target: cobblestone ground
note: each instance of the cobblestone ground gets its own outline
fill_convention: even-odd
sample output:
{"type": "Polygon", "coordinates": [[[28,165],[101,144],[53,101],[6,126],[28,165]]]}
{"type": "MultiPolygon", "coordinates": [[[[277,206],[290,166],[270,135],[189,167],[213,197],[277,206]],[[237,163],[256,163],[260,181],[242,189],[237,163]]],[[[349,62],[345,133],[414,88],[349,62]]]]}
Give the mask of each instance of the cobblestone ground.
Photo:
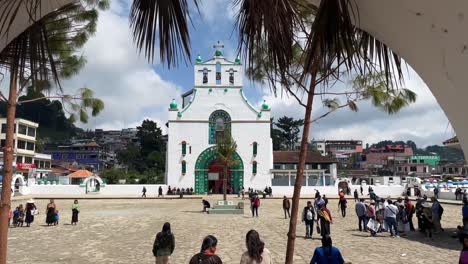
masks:
{"type": "MultiPolygon", "coordinates": [[[[239,263],[241,254],[245,249],[244,241],[246,232],[251,229],[256,229],[273,255],[274,263],[280,263],[284,261],[288,223],[284,218],[281,207],[282,200],[262,200],[259,218],[251,218],[247,209],[244,215],[207,215],[200,212],[201,200],[81,200],[80,223],[76,226],[70,226],[72,200],[56,200],[61,219],[59,226],[45,227],[45,200],[35,201],[42,212],[30,228],[10,228],[9,241],[8,263],[155,263],[151,252],[155,235],[166,221],[171,222],[176,239],[176,247],[171,263],[187,263],[191,256],[199,250],[203,237],[211,233],[218,238],[218,252],[224,263],[239,263]]],[[[436,236],[432,242],[417,232],[401,238],[390,238],[388,234],[380,234],[374,238],[363,232],[357,231],[357,219],[354,212],[354,203],[350,202],[346,218],[338,217],[337,200],[332,200],[329,207],[335,219],[332,229],[333,243],[341,250],[345,260],[354,263],[429,263],[458,263],[460,244],[450,236],[461,220],[460,216],[461,208],[455,205],[444,205],[445,210],[443,219],[444,233],[436,236]]],[[[304,225],[298,224],[295,263],[309,263],[314,248],[320,244],[318,236],[314,234],[314,240],[304,240],[304,225]]],[[[307,201],[301,200],[301,209],[307,201]]],[[[209,201],[215,202],[216,198],[209,197],[209,201]]],[[[18,205],[18,200],[13,205],[18,205]]]]}

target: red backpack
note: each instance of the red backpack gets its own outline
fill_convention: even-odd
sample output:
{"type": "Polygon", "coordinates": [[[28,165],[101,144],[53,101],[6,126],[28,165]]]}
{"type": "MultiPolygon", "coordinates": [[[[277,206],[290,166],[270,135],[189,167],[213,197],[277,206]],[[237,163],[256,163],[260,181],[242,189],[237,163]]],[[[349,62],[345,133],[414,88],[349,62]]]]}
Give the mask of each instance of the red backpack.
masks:
{"type": "Polygon", "coordinates": [[[260,200],[257,196],[254,200],[254,206],[259,207],[260,203],[260,200]]]}

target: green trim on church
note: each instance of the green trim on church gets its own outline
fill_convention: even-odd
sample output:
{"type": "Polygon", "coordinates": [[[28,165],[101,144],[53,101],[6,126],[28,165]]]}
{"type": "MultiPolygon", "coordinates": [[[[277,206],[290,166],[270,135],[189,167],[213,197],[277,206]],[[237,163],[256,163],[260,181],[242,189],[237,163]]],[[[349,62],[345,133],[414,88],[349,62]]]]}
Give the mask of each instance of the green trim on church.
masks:
{"type": "Polygon", "coordinates": [[[216,110],[210,115],[209,120],[209,144],[216,144],[216,119],[220,118],[224,119],[225,131],[231,131],[231,118],[229,114],[226,111],[222,110],[216,110]]]}
{"type": "MultiPolygon", "coordinates": [[[[208,193],[208,172],[209,166],[211,162],[217,160],[218,154],[215,146],[205,149],[198,157],[195,166],[195,180],[194,189],[195,193],[199,194],[203,194],[208,193]]],[[[233,158],[237,161],[235,166],[230,169],[230,181],[235,192],[237,192],[243,187],[244,169],[243,163],[240,155],[236,152],[233,158]]]]}

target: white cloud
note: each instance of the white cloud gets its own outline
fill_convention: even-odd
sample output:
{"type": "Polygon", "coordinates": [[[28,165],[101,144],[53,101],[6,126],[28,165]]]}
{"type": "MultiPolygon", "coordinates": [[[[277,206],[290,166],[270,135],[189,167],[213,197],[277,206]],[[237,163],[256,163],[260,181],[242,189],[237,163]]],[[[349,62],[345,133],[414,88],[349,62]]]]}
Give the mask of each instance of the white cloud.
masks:
{"type": "MultiPolygon", "coordinates": [[[[366,143],[374,143],[384,139],[395,140],[412,140],[422,146],[437,144],[441,144],[442,141],[452,136],[450,128],[447,130],[448,120],[443,111],[428,88],[418,75],[410,68],[410,72],[406,79],[405,86],[418,94],[417,102],[405,108],[397,114],[393,115],[389,115],[371,105],[370,102],[359,102],[359,112],[353,112],[348,109],[343,109],[331,114],[318,122],[313,124],[311,130],[310,137],[318,139],[358,139],[362,140],[366,143]]],[[[304,118],[304,108],[299,105],[294,98],[276,98],[270,95],[265,95],[264,97],[270,105],[274,116],[278,118],[284,115],[300,118],[304,118]]],[[[320,98],[316,96],[314,104],[313,118],[318,116],[325,111],[321,105],[320,98]]]]}
{"type": "MultiPolygon", "coordinates": [[[[127,17],[117,15],[128,7],[119,2],[112,2],[111,10],[100,14],[96,35],[89,40],[83,50],[88,62],[83,70],[75,77],[63,84],[70,92],[82,86],[90,87],[94,91],[96,96],[105,102],[105,110],[95,118],[91,118],[89,123],[79,125],[88,128],[119,129],[125,127],[135,127],[145,118],[150,118],[154,120],[166,120],[167,108],[172,98],[177,97],[181,90],[174,84],[161,78],[147,62],[143,56],[139,56],[132,42],[127,17]]],[[[161,121],[160,126],[165,125],[161,121]]]]}

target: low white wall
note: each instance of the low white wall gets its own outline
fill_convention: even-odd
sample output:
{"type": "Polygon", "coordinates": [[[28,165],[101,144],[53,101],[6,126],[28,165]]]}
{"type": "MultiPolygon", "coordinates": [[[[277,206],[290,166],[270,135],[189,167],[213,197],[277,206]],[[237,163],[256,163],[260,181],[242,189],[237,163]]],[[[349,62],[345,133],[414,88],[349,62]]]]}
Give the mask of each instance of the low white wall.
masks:
{"type": "MultiPolygon", "coordinates": [[[[438,195],[439,197],[439,199],[450,200],[455,200],[455,189],[451,190],[438,189],[440,190],[438,195]]],[[[428,197],[433,197],[434,195],[433,189],[431,188],[432,189],[422,191],[422,194],[427,196],[428,197]]]]}
{"type": "Polygon", "coordinates": [[[146,195],[149,196],[157,196],[158,194],[158,190],[160,186],[163,188],[163,194],[167,194],[167,186],[165,185],[149,185],[151,184],[145,185],[135,184],[129,185],[121,184],[123,185],[117,184],[109,184],[101,188],[100,194],[107,195],[141,195],[143,187],[145,187],[147,191],[146,195]]]}
{"type": "MultiPolygon", "coordinates": [[[[371,186],[376,194],[377,196],[385,198],[389,196],[393,197],[397,197],[401,196],[405,188],[402,186],[371,186]]],[[[301,195],[315,195],[315,190],[319,190],[320,193],[330,196],[338,196],[338,186],[303,186],[301,189],[301,195]]],[[[273,186],[273,196],[282,195],[292,196],[294,190],[294,186],[273,186]]],[[[356,188],[358,190],[360,197],[360,185],[351,185],[351,196],[356,188]]],[[[363,186],[364,192],[364,197],[368,197],[368,186],[363,186]]]]}
{"type": "Polygon", "coordinates": [[[36,194],[45,195],[78,195],[85,194],[85,187],[81,187],[78,185],[30,185],[32,186],[28,186],[28,194],[32,194],[32,195],[36,194]]]}
{"type": "MultiPolygon", "coordinates": [[[[92,194],[95,195],[133,195],[137,196],[142,194],[143,187],[146,187],[148,196],[157,195],[158,193],[159,186],[162,186],[164,195],[167,191],[167,185],[129,185],[109,184],[101,187],[99,194],[92,194]]],[[[82,195],[86,194],[86,189],[84,186],[74,185],[31,185],[26,188],[27,192],[22,194],[27,194],[52,195],[82,195]]]]}
{"type": "MultiPolygon", "coordinates": [[[[93,194],[94,196],[98,195],[115,196],[123,195],[128,196],[141,196],[143,187],[146,187],[147,191],[147,196],[157,196],[159,187],[163,187],[163,194],[166,194],[167,190],[167,185],[142,185],[144,184],[132,185],[109,184],[101,187],[99,194],[93,194]]],[[[51,195],[85,195],[86,189],[84,186],[74,185],[32,185],[27,188],[28,194],[51,195]]],[[[301,195],[307,196],[311,196],[315,194],[315,190],[319,190],[320,193],[330,196],[338,196],[338,187],[334,186],[303,186],[301,190],[301,195]]],[[[394,197],[401,196],[404,190],[404,186],[371,186],[379,197],[394,197]]],[[[294,188],[293,186],[273,186],[273,196],[285,195],[292,196],[294,188]]],[[[359,191],[360,186],[354,184],[351,188],[351,192],[352,194],[356,188],[359,191]]],[[[364,186],[364,197],[367,197],[368,186],[364,186]]]]}

